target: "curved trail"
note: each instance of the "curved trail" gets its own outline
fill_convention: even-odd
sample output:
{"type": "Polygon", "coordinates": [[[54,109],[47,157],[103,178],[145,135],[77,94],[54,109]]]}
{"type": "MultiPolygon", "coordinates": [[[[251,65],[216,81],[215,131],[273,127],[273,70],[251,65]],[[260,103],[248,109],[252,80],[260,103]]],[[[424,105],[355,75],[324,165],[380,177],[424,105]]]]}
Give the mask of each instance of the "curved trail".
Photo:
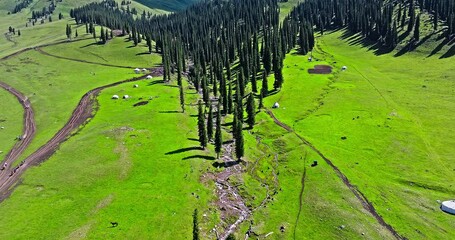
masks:
{"type": "Polygon", "coordinates": [[[303,202],[303,195],[305,187],[306,173],[307,175],[306,161],[308,153],[309,152],[305,151],[304,162],[304,169],[301,180],[301,188],[299,196],[299,210],[296,219],[294,227],[293,236],[294,239],[296,239],[296,231],[301,214],[303,202]]]}
{"type": "Polygon", "coordinates": [[[44,55],[60,59],[68,60],[69,61],[73,61],[77,62],[90,64],[103,66],[119,68],[133,69],[136,67],[128,66],[116,65],[112,64],[95,62],[84,60],[66,57],[55,55],[47,52],[42,49],[40,48],[42,47],[37,47],[33,49],[37,50],[36,51],[44,55]]]}
{"type": "Polygon", "coordinates": [[[339,169],[339,168],[334,165],[330,159],[329,159],[318,149],[311,143],[292,129],[288,126],[277,119],[274,114],[270,110],[266,109],[266,113],[272,118],[275,123],[287,131],[295,134],[303,143],[309,147],[319,155],[335,172],[338,176],[343,182],[351,191],[361,203],[365,210],[367,210],[378,222],[381,225],[385,228],[397,239],[403,239],[393,227],[387,223],[385,221],[377,212],[375,208],[372,203],[368,201],[364,194],[353,185],[349,180],[339,169]]]}
{"type": "MultiPolygon", "coordinates": [[[[116,86],[125,83],[141,80],[146,78],[146,74],[142,76],[121,81],[95,88],[89,91],[82,97],[67,123],[44,145],[30,155],[18,166],[9,174],[0,174],[0,201],[2,201],[10,195],[14,187],[19,180],[20,176],[30,167],[46,160],[57,150],[61,143],[67,139],[94,115],[93,107],[96,103],[96,96],[104,89],[116,86]]],[[[5,84],[1,84],[1,86],[14,94],[18,94],[20,100],[26,110],[31,110],[26,111],[25,122],[26,120],[25,131],[26,133],[32,135],[27,137],[22,141],[15,145],[7,161],[14,162],[22,151],[28,146],[35,130],[35,125],[33,119],[33,112],[31,109],[28,99],[19,93],[19,92],[5,84]],[[32,115],[26,115],[28,113],[32,115]]],[[[155,71],[155,76],[159,76],[159,72],[163,72],[157,68],[152,71],[152,76],[155,71]]]]}
{"type": "Polygon", "coordinates": [[[34,119],[34,113],[29,100],[26,96],[21,93],[7,84],[0,81],[0,87],[1,87],[16,97],[24,109],[24,128],[23,132],[21,136],[22,139],[16,142],[16,143],[6,156],[1,163],[0,168],[0,180],[12,173],[12,165],[16,159],[20,156],[30,143],[34,137],[36,130],[36,125],[34,119]]]}
{"type": "Polygon", "coordinates": [[[32,47],[28,47],[13,53],[0,58],[0,61],[3,61],[18,55],[28,51],[33,50],[36,48],[46,47],[48,46],[52,46],[56,45],[69,43],[81,41],[90,39],[92,38],[80,38],[82,39],[70,40],[65,40],[51,43],[45,44],[40,45],[32,47]]]}

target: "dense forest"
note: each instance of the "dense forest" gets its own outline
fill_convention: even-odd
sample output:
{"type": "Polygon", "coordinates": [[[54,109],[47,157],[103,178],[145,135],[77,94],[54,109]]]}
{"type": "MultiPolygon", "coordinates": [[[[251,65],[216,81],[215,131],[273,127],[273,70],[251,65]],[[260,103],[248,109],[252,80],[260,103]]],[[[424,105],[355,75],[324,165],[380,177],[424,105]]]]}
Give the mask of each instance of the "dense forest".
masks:
{"type": "MultiPolygon", "coordinates": [[[[164,80],[171,81],[171,74],[176,73],[181,92],[182,110],[184,110],[182,83],[182,72],[188,72],[188,78],[197,91],[201,94],[203,103],[212,111],[213,104],[223,114],[234,114],[233,135],[237,143],[236,152],[239,159],[243,156],[243,147],[242,130],[244,118],[251,127],[254,125],[254,98],[259,98],[259,105],[262,105],[261,99],[269,94],[268,74],[274,74],[273,91],[279,90],[284,82],[282,72],[284,56],[297,46],[300,54],[306,54],[312,50],[315,44],[314,29],[323,34],[326,29],[346,28],[354,33],[360,33],[367,38],[389,48],[395,48],[399,42],[398,29],[403,29],[408,33],[413,32],[411,43],[420,39],[420,14],[425,11],[432,15],[435,31],[443,21],[445,37],[452,38],[455,31],[455,3],[450,0],[389,1],[381,0],[307,0],[296,6],[280,25],[279,20],[278,0],[235,0],[227,1],[217,0],[200,2],[183,11],[168,15],[158,16],[151,16],[144,13],[139,17],[120,9],[115,1],[107,0],[100,3],[94,3],[72,10],[71,15],[78,24],[97,24],[114,29],[121,29],[136,45],[144,39],[152,52],[152,39],[155,44],[156,51],[161,53],[164,70],[164,80]],[[248,117],[244,117],[244,106],[246,101],[248,117]],[[263,81],[259,90],[257,81],[263,81]]],[[[200,102],[199,134],[201,146],[205,147],[213,135],[213,125],[205,123],[206,111],[200,102]]],[[[217,146],[217,153],[221,149],[217,146]]]]}

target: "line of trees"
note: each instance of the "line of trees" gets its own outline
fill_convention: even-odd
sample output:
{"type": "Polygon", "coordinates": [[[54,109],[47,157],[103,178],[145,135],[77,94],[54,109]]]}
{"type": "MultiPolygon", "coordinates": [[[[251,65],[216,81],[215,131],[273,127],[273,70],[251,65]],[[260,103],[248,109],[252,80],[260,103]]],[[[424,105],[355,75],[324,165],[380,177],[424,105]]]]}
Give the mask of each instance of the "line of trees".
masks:
{"type": "MultiPolygon", "coordinates": [[[[205,148],[210,140],[215,143],[218,157],[221,150],[221,115],[234,114],[235,123],[232,130],[236,145],[236,155],[239,160],[244,156],[242,131],[244,123],[251,127],[255,124],[256,99],[268,96],[270,89],[266,79],[270,74],[274,74],[273,90],[277,91],[282,87],[284,80],[282,72],[284,56],[296,45],[295,36],[291,36],[292,32],[288,26],[279,26],[279,8],[276,0],[231,0],[228,4],[221,0],[203,2],[194,5],[182,12],[148,18],[136,18],[120,10],[114,1],[108,0],[101,3],[94,3],[71,10],[71,15],[79,23],[98,24],[114,29],[121,29],[125,34],[129,34],[136,45],[140,38],[146,38],[150,53],[152,49],[151,42],[155,42],[155,50],[162,55],[164,78],[166,82],[171,81],[171,76],[176,72],[179,85],[181,107],[184,112],[184,92],[181,83],[181,73],[188,71],[188,79],[202,97],[199,107],[198,129],[201,147],[205,148]],[[258,89],[257,79],[262,80],[262,89],[258,89]],[[216,106],[216,126],[212,125],[216,106]],[[244,105],[246,105],[247,116],[244,120],[244,105]],[[189,62],[190,66],[186,69],[189,62]]],[[[298,31],[302,27],[300,38],[310,41],[304,46],[306,53],[314,47],[314,36],[312,28],[307,24],[297,26],[298,31]]]]}
{"type": "Polygon", "coordinates": [[[379,0],[306,0],[293,9],[280,26],[279,21],[279,9],[277,0],[231,0],[227,2],[222,0],[204,1],[194,5],[183,11],[167,15],[138,18],[120,9],[114,0],[106,0],[100,3],[93,3],[71,10],[71,16],[75,18],[76,23],[97,24],[114,29],[120,29],[125,34],[129,34],[135,45],[145,38],[150,52],[152,51],[152,40],[155,44],[155,50],[162,55],[164,78],[166,82],[171,81],[171,76],[177,72],[182,110],[184,111],[184,92],[181,83],[181,72],[187,72],[189,81],[202,96],[202,100],[199,104],[199,135],[201,146],[205,148],[213,133],[213,126],[207,129],[213,114],[206,114],[206,109],[216,108],[221,115],[234,114],[234,121],[232,133],[235,140],[237,157],[243,157],[243,141],[244,105],[247,105],[248,114],[246,123],[252,128],[254,124],[254,115],[251,110],[256,106],[252,103],[259,97],[259,107],[262,107],[262,99],[270,93],[269,86],[273,86],[273,91],[278,91],[285,82],[282,72],[284,56],[297,46],[301,54],[308,54],[315,45],[314,34],[315,30],[323,34],[327,29],[347,27],[351,32],[358,33],[369,39],[393,48],[398,44],[398,28],[407,25],[408,31],[414,31],[414,39],[420,39],[420,18],[416,12],[417,6],[437,14],[441,20],[445,19],[449,26],[447,31],[450,36],[454,4],[447,0],[426,0],[422,1],[406,0],[389,1],[379,0]],[[268,83],[269,74],[274,74],[274,83],[268,83]],[[258,89],[258,80],[262,82],[262,88],[258,89]]]}
{"type": "Polygon", "coordinates": [[[19,12],[23,9],[28,7],[33,1],[34,0],[23,0],[21,1],[15,5],[14,9],[12,11],[13,14],[19,12]]]}

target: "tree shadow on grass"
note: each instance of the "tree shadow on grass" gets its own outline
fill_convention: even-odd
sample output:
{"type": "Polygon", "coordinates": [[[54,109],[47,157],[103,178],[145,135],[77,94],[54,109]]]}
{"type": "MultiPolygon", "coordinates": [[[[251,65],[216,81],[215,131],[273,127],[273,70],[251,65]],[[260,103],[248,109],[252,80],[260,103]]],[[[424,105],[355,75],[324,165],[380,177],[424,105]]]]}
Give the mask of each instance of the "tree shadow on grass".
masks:
{"type": "Polygon", "coordinates": [[[199,139],[193,138],[187,138],[187,140],[199,142],[199,139]]]}
{"type": "Polygon", "coordinates": [[[229,144],[234,143],[234,140],[226,140],[228,141],[224,141],[223,144],[229,144]]]}
{"type": "Polygon", "coordinates": [[[449,41],[446,37],[427,57],[430,57],[438,53],[449,41]]]}
{"type": "Polygon", "coordinates": [[[137,56],[142,55],[149,55],[152,53],[146,52],[143,52],[141,53],[134,54],[137,56]]]}
{"type": "Polygon", "coordinates": [[[198,155],[192,155],[194,156],[190,156],[182,158],[182,160],[197,159],[211,160],[215,160],[216,158],[212,156],[198,155]]]}
{"type": "Polygon", "coordinates": [[[398,57],[403,55],[416,49],[423,44],[432,37],[435,33],[435,32],[429,34],[423,38],[418,42],[416,44],[416,41],[412,40],[404,47],[394,55],[394,57],[398,57]]]}
{"type": "Polygon", "coordinates": [[[204,150],[201,147],[197,146],[193,147],[191,147],[183,148],[172,151],[165,153],[165,155],[171,155],[185,152],[189,151],[200,150],[204,150]]]}
{"type": "Polygon", "coordinates": [[[343,31],[344,31],[340,37],[340,39],[345,41],[351,46],[361,45],[363,47],[368,49],[368,51],[373,51],[374,54],[378,56],[379,55],[387,54],[394,50],[393,49],[393,48],[386,46],[385,46],[381,44],[376,41],[370,40],[358,33],[355,33],[345,28],[343,31]]]}
{"type": "Polygon", "coordinates": [[[98,42],[93,42],[95,43],[91,43],[80,47],[81,48],[85,48],[96,45],[102,45],[102,43],[98,42]]]}
{"type": "Polygon", "coordinates": [[[181,111],[175,110],[169,110],[165,111],[159,111],[159,113],[183,113],[181,111]]]}
{"type": "Polygon", "coordinates": [[[455,55],[455,41],[454,41],[450,44],[452,44],[452,47],[444,54],[440,57],[440,59],[447,58],[451,57],[455,55]]]}
{"type": "Polygon", "coordinates": [[[212,165],[213,167],[218,168],[225,168],[234,166],[239,164],[241,162],[239,161],[231,161],[227,162],[214,162],[212,165]]]}
{"type": "Polygon", "coordinates": [[[177,85],[173,85],[167,84],[163,86],[166,86],[164,87],[178,88],[180,87],[177,85]]]}
{"type": "Polygon", "coordinates": [[[164,80],[155,80],[151,82],[147,85],[150,86],[158,84],[163,84],[164,82],[164,80]]]}

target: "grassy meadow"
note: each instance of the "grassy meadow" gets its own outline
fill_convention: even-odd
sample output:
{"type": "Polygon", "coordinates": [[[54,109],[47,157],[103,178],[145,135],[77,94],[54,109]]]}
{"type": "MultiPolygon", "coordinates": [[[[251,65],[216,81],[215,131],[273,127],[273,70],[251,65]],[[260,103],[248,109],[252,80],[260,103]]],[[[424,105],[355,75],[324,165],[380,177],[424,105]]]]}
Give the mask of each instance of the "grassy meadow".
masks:
{"type": "MultiPolygon", "coordinates": [[[[202,215],[210,206],[211,194],[213,186],[202,184],[199,180],[201,174],[212,162],[198,158],[199,155],[214,156],[210,151],[184,149],[198,146],[198,142],[191,139],[197,138],[196,118],[191,116],[195,113],[195,109],[187,108],[187,114],[181,114],[178,99],[178,89],[171,85],[156,84],[157,80],[147,81],[138,82],[140,88],[133,88],[133,83],[128,83],[103,91],[98,98],[100,106],[96,117],[77,134],[62,145],[59,151],[40,167],[32,168],[25,174],[23,183],[15,191],[11,197],[0,205],[2,215],[0,226],[10,230],[0,233],[2,239],[26,238],[43,239],[80,239],[84,238],[93,239],[107,238],[112,239],[142,239],[154,236],[183,239],[191,235],[193,209],[199,208],[201,226],[205,222],[210,223],[211,219],[202,219],[202,215]],[[133,97],[128,100],[110,100],[112,94],[128,94],[133,97]],[[147,105],[133,107],[134,103],[151,98],[147,105]],[[110,228],[112,220],[119,223],[118,228],[110,228]],[[175,136],[180,136],[179,140],[175,142],[175,136]]],[[[191,101],[196,96],[188,93],[188,100],[191,101]]]]}
{"type": "Polygon", "coordinates": [[[22,107],[17,100],[13,95],[2,88],[0,91],[0,109],[2,109],[0,112],[0,159],[3,159],[8,152],[13,146],[16,142],[16,137],[22,134],[23,126],[23,115],[24,111],[22,107]],[[3,111],[3,109],[9,109],[7,111],[3,111]]]}
{"type": "MultiPolygon", "coordinates": [[[[35,117],[37,125],[36,137],[30,146],[23,154],[28,155],[38,148],[51,138],[66,122],[82,96],[84,94],[91,89],[114,82],[136,77],[133,70],[116,68],[76,62],[44,55],[36,51],[30,51],[13,58],[0,62],[0,67],[1,71],[9,74],[8,78],[2,80],[23,92],[30,99],[35,112],[35,117]]],[[[129,43],[124,43],[122,39],[112,41],[113,45],[96,46],[103,50],[93,52],[87,56],[94,56],[93,62],[105,62],[97,59],[105,57],[111,59],[124,59],[121,51],[109,50],[119,48],[125,50],[129,43]]],[[[147,54],[135,59],[134,63],[143,67],[158,64],[158,57],[152,57],[157,54],[147,54]]],[[[72,44],[77,44],[84,43],[84,41],[72,43],[64,44],[66,48],[72,49],[72,44]]],[[[18,104],[17,101],[7,101],[12,104],[18,104]]],[[[118,60],[114,63],[123,64],[127,64],[118,60]]],[[[51,48],[48,53],[53,53],[51,48]]],[[[46,47],[42,49],[48,51],[46,47]]],[[[76,54],[75,58],[80,57],[76,54]]],[[[78,49],[78,45],[74,46],[78,49]]]]}
{"type": "MultiPolygon", "coordinates": [[[[312,63],[294,50],[284,60],[284,85],[280,91],[271,91],[263,104],[281,121],[296,131],[288,132],[278,126],[264,110],[258,112],[254,129],[244,129],[246,162],[244,175],[230,179],[254,211],[235,234],[241,240],[249,227],[260,237],[270,239],[393,239],[392,235],[376,221],[324,160],[297,137],[296,133],[308,140],[337,166],[374,206],[379,214],[406,239],[455,239],[455,218],[439,210],[439,201],[454,199],[455,187],[455,129],[455,62],[452,58],[455,46],[438,37],[439,32],[431,32],[428,18],[423,14],[422,30],[428,32],[414,52],[406,52],[408,36],[402,35],[404,39],[396,51],[385,51],[341,29],[318,37],[312,63]],[[325,75],[309,74],[307,70],[321,64],[333,66],[333,73],[325,75]],[[280,108],[272,109],[274,102],[280,103],[280,108]],[[318,161],[318,165],[312,168],[313,161],[318,161]]],[[[211,166],[215,161],[212,145],[206,150],[198,149],[197,108],[188,106],[185,113],[180,112],[178,88],[174,84],[163,84],[160,78],[138,81],[138,89],[128,83],[104,90],[98,95],[99,108],[94,118],[77,133],[64,143],[52,157],[38,167],[30,168],[23,176],[22,182],[8,199],[0,204],[0,228],[9,230],[0,232],[0,239],[191,239],[193,209],[199,208],[199,222],[203,239],[215,238],[211,229],[220,222],[216,201],[214,181],[203,177],[204,173],[222,171],[211,166]],[[111,100],[113,94],[132,96],[127,100],[111,100]],[[146,105],[134,107],[139,101],[149,101],[146,105]],[[118,222],[118,227],[112,228],[110,222],[118,222]]],[[[56,58],[32,50],[0,62],[1,80],[23,92],[31,101],[37,125],[36,137],[20,159],[24,158],[49,140],[66,122],[83,94],[96,87],[138,76],[130,69],[103,66],[56,58]]],[[[99,45],[67,16],[70,8],[92,1],[65,1],[59,4],[54,14],[54,22],[25,28],[25,20],[32,9],[39,9],[49,3],[43,0],[35,0],[30,7],[17,14],[5,15],[15,1],[0,1],[1,30],[13,24],[24,36],[0,39],[0,58],[27,47],[66,39],[63,27],[70,22],[83,40],[41,48],[44,52],[71,59],[134,67],[152,67],[161,63],[161,55],[148,53],[143,41],[137,48],[122,37],[115,38],[104,45],[99,45]],[[57,21],[59,11],[65,13],[65,19],[57,21]]],[[[15,137],[21,133],[23,111],[16,99],[7,92],[0,89],[0,132],[0,159],[13,146],[15,137]]],[[[132,3],[139,10],[148,9],[145,5],[163,9],[179,8],[190,1],[154,2],[144,0],[132,3]]],[[[196,104],[198,95],[185,83],[187,105],[196,104]]],[[[291,0],[281,5],[281,19],[299,2],[291,0]]],[[[224,141],[230,141],[230,116],[225,119],[224,141]]],[[[269,86],[273,85],[273,73],[269,78],[269,86]]],[[[153,9],[154,13],[161,14],[166,11],[153,9]]]]}
{"type": "Polygon", "coordinates": [[[269,107],[277,100],[280,104],[280,109],[273,110],[277,118],[293,128],[317,147],[358,187],[375,206],[381,216],[401,234],[409,239],[430,238],[446,238],[455,224],[452,216],[445,214],[439,210],[439,201],[453,198],[453,183],[455,179],[455,166],[451,160],[455,154],[453,150],[453,131],[454,117],[449,113],[455,99],[453,77],[454,62],[448,58],[442,58],[444,51],[429,57],[429,52],[413,52],[396,57],[396,51],[378,56],[369,47],[342,41],[346,34],[340,30],[319,38],[314,55],[317,62],[308,62],[307,57],[290,54],[286,59],[284,73],[285,83],[283,89],[277,94],[267,98],[265,102],[269,107]],[[309,75],[306,71],[315,64],[331,64],[335,70],[332,75],[309,75]],[[347,71],[341,71],[341,66],[348,66],[347,71]]]}
{"type": "MultiPolygon", "coordinates": [[[[76,28],[74,20],[70,18],[69,13],[72,8],[82,6],[95,1],[95,0],[64,1],[57,3],[57,6],[52,15],[52,23],[46,19],[42,25],[39,20],[34,26],[27,20],[32,16],[32,11],[36,11],[49,6],[49,1],[45,0],[34,0],[30,6],[15,14],[6,14],[14,8],[16,1],[12,0],[5,0],[0,2],[0,14],[2,21],[0,21],[0,27],[2,35],[0,39],[0,58],[26,48],[66,40],[65,28],[68,23],[73,27],[73,35],[76,28]],[[9,26],[21,31],[21,36],[7,34],[9,26]],[[64,18],[60,21],[58,17],[59,12],[63,14],[64,18]]],[[[150,4],[150,8],[132,0],[131,8],[136,8],[139,14],[144,11],[154,14],[165,14],[167,11],[160,9],[158,5],[150,4]]],[[[78,30],[80,35],[85,31],[85,27],[78,30]]],[[[116,2],[121,2],[121,0],[116,2]]]]}

